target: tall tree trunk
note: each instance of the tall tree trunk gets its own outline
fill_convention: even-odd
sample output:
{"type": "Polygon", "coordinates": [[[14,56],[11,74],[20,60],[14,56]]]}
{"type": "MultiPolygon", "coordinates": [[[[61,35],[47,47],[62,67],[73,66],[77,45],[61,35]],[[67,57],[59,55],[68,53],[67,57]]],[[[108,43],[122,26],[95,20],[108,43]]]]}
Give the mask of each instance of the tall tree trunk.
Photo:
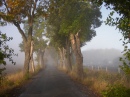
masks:
{"type": "Polygon", "coordinates": [[[78,63],[79,61],[78,66],[79,64],[78,69],[80,76],[84,77],[83,76],[83,58],[80,47],[81,43],[80,45],[79,33],[78,32],[75,36],[76,43],[77,51],[77,55],[76,59],[78,63]]]}
{"type": "Polygon", "coordinates": [[[66,63],[66,51],[63,47],[62,49],[62,53],[63,61],[63,69],[67,69],[66,66],[67,68],[66,63]]]}
{"type": "Polygon", "coordinates": [[[32,71],[35,72],[34,62],[33,58],[33,54],[34,44],[33,39],[31,42],[30,55],[31,58],[30,63],[32,71]]]}
{"type": "Polygon", "coordinates": [[[41,52],[42,51],[38,50],[37,59],[38,57],[38,64],[40,68],[41,66],[41,52]]]}
{"type": "Polygon", "coordinates": [[[35,68],[34,64],[33,55],[31,57],[30,63],[32,72],[35,72],[35,68]]]}
{"type": "Polygon", "coordinates": [[[37,55],[38,59],[38,64],[40,68],[44,68],[45,67],[44,60],[44,54],[45,50],[39,50],[38,53],[38,57],[37,55]]]}
{"type": "MultiPolygon", "coordinates": [[[[32,33],[33,27],[32,22],[34,21],[30,21],[29,26],[28,32],[28,36],[27,38],[23,30],[21,29],[20,24],[14,21],[13,23],[17,28],[19,31],[19,32],[22,36],[24,43],[25,59],[24,62],[24,74],[26,78],[29,78],[29,64],[31,59],[30,54],[30,48],[31,50],[30,46],[31,47],[32,33]]],[[[32,20],[33,20],[33,19],[32,18],[32,20]]]]}
{"type": "Polygon", "coordinates": [[[70,54],[70,44],[68,40],[66,40],[66,61],[67,59],[66,67],[68,72],[70,72],[72,69],[71,61],[70,57],[71,59],[70,54]]]}
{"type": "Polygon", "coordinates": [[[26,77],[29,78],[29,65],[31,58],[30,54],[31,48],[32,35],[32,31],[33,27],[32,24],[30,27],[29,25],[28,36],[28,37],[26,41],[25,41],[23,37],[24,42],[25,46],[24,44],[25,56],[24,69],[25,69],[24,72],[26,77]]]}
{"type": "Polygon", "coordinates": [[[43,58],[44,54],[44,50],[41,50],[41,59],[40,57],[41,61],[41,65],[44,69],[45,66],[44,61],[44,56],[43,58]]]}
{"type": "Polygon", "coordinates": [[[26,42],[24,42],[24,48],[25,54],[24,67],[24,74],[26,78],[29,78],[29,65],[31,58],[30,54],[31,40],[27,39],[29,40],[26,42]]]}
{"type": "Polygon", "coordinates": [[[37,65],[41,64],[40,63],[39,50],[36,55],[37,57],[37,65]]]}
{"type": "Polygon", "coordinates": [[[57,65],[55,66],[59,66],[59,56],[57,52],[57,56],[56,60],[57,62],[56,63],[57,65]]]}
{"type": "Polygon", "coordinates": [[[80,42],[78,34],[75,35],[71,34],[70,35],[71,45],[75,56],[76,58],[76,65],[75,70],[77,77],[78,77],[82,78],[83,76],[83,59],[80,48],[80,42]]]}
{"type": "Polygon", "coordinates": [[[42,60],[41,62],[42,58],[41,55],[42,57],[41,49],[39,52],[39,67],[42,68],[42,60]]]}
{"type": "Polygon", "coordinates": [[[61,48],[58,47],[60,56],[60,67],[63,68],[63,57],[61,48]]]}

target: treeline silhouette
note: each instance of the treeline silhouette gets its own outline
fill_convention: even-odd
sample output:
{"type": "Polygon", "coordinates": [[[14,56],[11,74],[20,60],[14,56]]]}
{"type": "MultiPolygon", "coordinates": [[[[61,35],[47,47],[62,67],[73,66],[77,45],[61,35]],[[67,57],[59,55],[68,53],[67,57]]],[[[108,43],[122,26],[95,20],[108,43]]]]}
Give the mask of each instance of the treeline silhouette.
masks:
{"type": "Polygon", "coordinates": [[[94,65],[103,66],[118,67],[118,66],[123,64],[122,63],[119,59],[119,58],[122,57],[122,54],[120,50],[114,49],[94,49],[90,50],[82,51],[83,56],[84,60],[84,65],[94,65]]]}

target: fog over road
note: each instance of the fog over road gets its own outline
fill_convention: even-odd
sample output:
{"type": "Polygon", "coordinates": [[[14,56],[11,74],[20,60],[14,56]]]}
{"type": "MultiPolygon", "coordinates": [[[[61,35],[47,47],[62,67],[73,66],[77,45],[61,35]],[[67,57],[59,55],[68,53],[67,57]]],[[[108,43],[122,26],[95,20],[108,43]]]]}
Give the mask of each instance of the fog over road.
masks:
{"type": "Polygon", "coordinates": [[[55,67],[50,64],[48,64],[45,70],[41,71],[38,75],[34,77],[32,82],[26,86],[25,92],[20,95],[19,97],[90,97],[88,96],[81,92],[81,91],[69,77],[64,73],[60,71],[55,67]]]}

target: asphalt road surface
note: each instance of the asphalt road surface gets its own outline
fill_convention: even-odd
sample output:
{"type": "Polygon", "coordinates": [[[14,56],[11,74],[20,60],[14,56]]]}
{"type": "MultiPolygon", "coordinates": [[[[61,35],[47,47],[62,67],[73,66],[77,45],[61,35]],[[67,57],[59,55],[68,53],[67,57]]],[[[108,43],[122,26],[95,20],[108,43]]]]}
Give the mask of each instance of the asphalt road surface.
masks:
{"type": "Polygon", "coordinates": [[[69,76],[64,73],[60,71],[54,66],[51,64],[47,64],[47,67],[36,76],[34,77],[30,83],[26,86],[24,92],[18,97],[91,97],[89,96],[85,93],[83,93],[79,87],[77,87],[76,83],[72,81],[69,77],[69,76]]]}

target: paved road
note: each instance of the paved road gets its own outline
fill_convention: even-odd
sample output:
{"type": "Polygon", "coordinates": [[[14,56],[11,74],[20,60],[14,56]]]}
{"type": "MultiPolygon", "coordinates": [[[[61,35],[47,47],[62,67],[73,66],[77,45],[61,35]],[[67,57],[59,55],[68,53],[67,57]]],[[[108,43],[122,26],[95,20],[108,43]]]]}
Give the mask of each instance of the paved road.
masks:
{"type": "Polygon", "coordinates": [[[76,83],[75,83],[71,80],[70,79],[66,74],[60,71],[56,68],[50,64],[48,64],[45,70],[41,71],[38,75],[33,78],[32,82],[25,87],[25,89],[24,93],[21,94],[20,97],[88,97],[87,95],[81,92],[80,88],[77,87],[76,83]]]}

